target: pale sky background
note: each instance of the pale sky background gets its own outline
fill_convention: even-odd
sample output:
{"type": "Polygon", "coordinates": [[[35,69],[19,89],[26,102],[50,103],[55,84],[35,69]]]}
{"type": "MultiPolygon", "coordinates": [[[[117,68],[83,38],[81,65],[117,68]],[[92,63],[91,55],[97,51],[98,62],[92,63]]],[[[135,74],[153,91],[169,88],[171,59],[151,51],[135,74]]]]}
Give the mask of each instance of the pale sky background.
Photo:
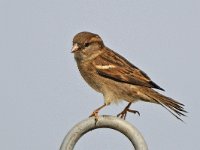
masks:
{"type": "MultiPolygon", "coordinates": [[[[199,141],[200,137],[200,98],[199,94],[200,76],[200,1],[196,0],[122,0],[54,0],[0,0],[0,76],[0,101],[0,150],[54,150],[59,149],[65,135],[78,122],[88,117],[93,110],[103,104],[103,97],[88,86],[80,75],[71,52],[72,39],[75,34],[82,31],[89,31],[99,34],[107,46],[119,53],[147,73],[155,82],[166,90],[165,94],[178,100],[186,105],[185,109],[189,112],[188,117],[184,117],[185,124],[175,118],[162,107],[154,104],[139,102],[131,107],[141,112],[141,117],[129,113],[127,120],[139,129],[146,141],[150,150],[195,150],[200,149],[199,141]]],[[[81,138],[74,150],[86,150],[93,149],[98,150],[123,149],[127,150],[132,149],[130,142],[120,133],[106,129],[93,131],[81,138]]],[[[99,114],[115,115],[123,109],[126,103],[124,102],[118,105],[112,105],[102,110],[99,114]]]]}

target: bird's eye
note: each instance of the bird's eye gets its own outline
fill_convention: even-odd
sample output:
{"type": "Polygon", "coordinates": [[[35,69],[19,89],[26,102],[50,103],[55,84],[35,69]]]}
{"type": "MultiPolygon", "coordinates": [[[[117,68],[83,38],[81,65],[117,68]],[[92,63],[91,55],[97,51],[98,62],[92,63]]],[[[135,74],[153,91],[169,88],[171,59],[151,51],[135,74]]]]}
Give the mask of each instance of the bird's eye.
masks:
{"type": "Polygon", "coordinates": [[[88,43],[85,43],[84,46],[87,47],[91,44],[88,43]]]}

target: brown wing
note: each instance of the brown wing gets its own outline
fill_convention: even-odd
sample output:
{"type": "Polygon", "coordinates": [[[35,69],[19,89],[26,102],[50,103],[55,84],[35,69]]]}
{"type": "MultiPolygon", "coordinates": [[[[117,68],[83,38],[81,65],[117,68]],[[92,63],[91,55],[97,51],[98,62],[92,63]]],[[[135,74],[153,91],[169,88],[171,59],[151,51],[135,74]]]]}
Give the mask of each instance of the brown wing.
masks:
{"type": "Polygon", "coordinates": [[[94,60],[93,64],[95,67],[98,74],[106,78],[108,78],[114,80],[118,82],[122,82],[134,85],[143,86],[151,88],[155,88],[157,89],[164,90],[152,81],[151,80],[143,71],[139,69],[135,66],[129,62],[123,57],[111,50],[110,50],[107,48],[106,52],[100,55],[94,60]]]}

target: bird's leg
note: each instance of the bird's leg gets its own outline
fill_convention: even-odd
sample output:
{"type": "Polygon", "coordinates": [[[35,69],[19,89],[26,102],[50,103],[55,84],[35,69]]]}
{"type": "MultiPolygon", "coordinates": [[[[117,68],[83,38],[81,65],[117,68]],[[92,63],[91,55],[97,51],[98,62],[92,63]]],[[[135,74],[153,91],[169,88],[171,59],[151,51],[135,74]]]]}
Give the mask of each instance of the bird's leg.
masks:
{"type": "Polygon", "coordinates": [[[107,105],[105,104],[101,106],[95,110],[93,112],[89,117],[93,117],[94,116],[96,121],[97,119],[98,121],[98,112],[107,105]]]}
{"type": "Polygon", "coordinates": [[[117,115],[117,117],[119,117],[125,120],[126,118],[127,112],[130,112],[136,114],[137,113],[140,117],[140,115],[139,111],[135,110],[133,110],[129,109],[129,108],[132,103],[130,102],[124,109],[122,112],[117,115]]]}

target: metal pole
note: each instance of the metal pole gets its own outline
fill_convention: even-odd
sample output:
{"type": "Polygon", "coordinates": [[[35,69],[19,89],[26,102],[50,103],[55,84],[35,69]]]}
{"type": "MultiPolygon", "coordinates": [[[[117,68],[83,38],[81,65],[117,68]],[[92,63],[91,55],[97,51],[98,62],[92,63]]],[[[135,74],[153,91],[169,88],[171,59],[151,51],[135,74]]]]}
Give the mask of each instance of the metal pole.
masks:
{"type": "Polygon", "coordinates": [[[68,133],[64,139],[62,144],[60,148],[60,150],[73,150],[74,146],[83,135],[92,130],[100,128],[110,128],[118,131],[125,135],[131,142],[135,150],[148,150],[147,145],[144,139],[139,131],[132,125],[126,121],[120,118],[112,116],[99,116],[98,120],[96,123],[94,117],[88,118],[80,122],[73,127],[68,133]]]}

